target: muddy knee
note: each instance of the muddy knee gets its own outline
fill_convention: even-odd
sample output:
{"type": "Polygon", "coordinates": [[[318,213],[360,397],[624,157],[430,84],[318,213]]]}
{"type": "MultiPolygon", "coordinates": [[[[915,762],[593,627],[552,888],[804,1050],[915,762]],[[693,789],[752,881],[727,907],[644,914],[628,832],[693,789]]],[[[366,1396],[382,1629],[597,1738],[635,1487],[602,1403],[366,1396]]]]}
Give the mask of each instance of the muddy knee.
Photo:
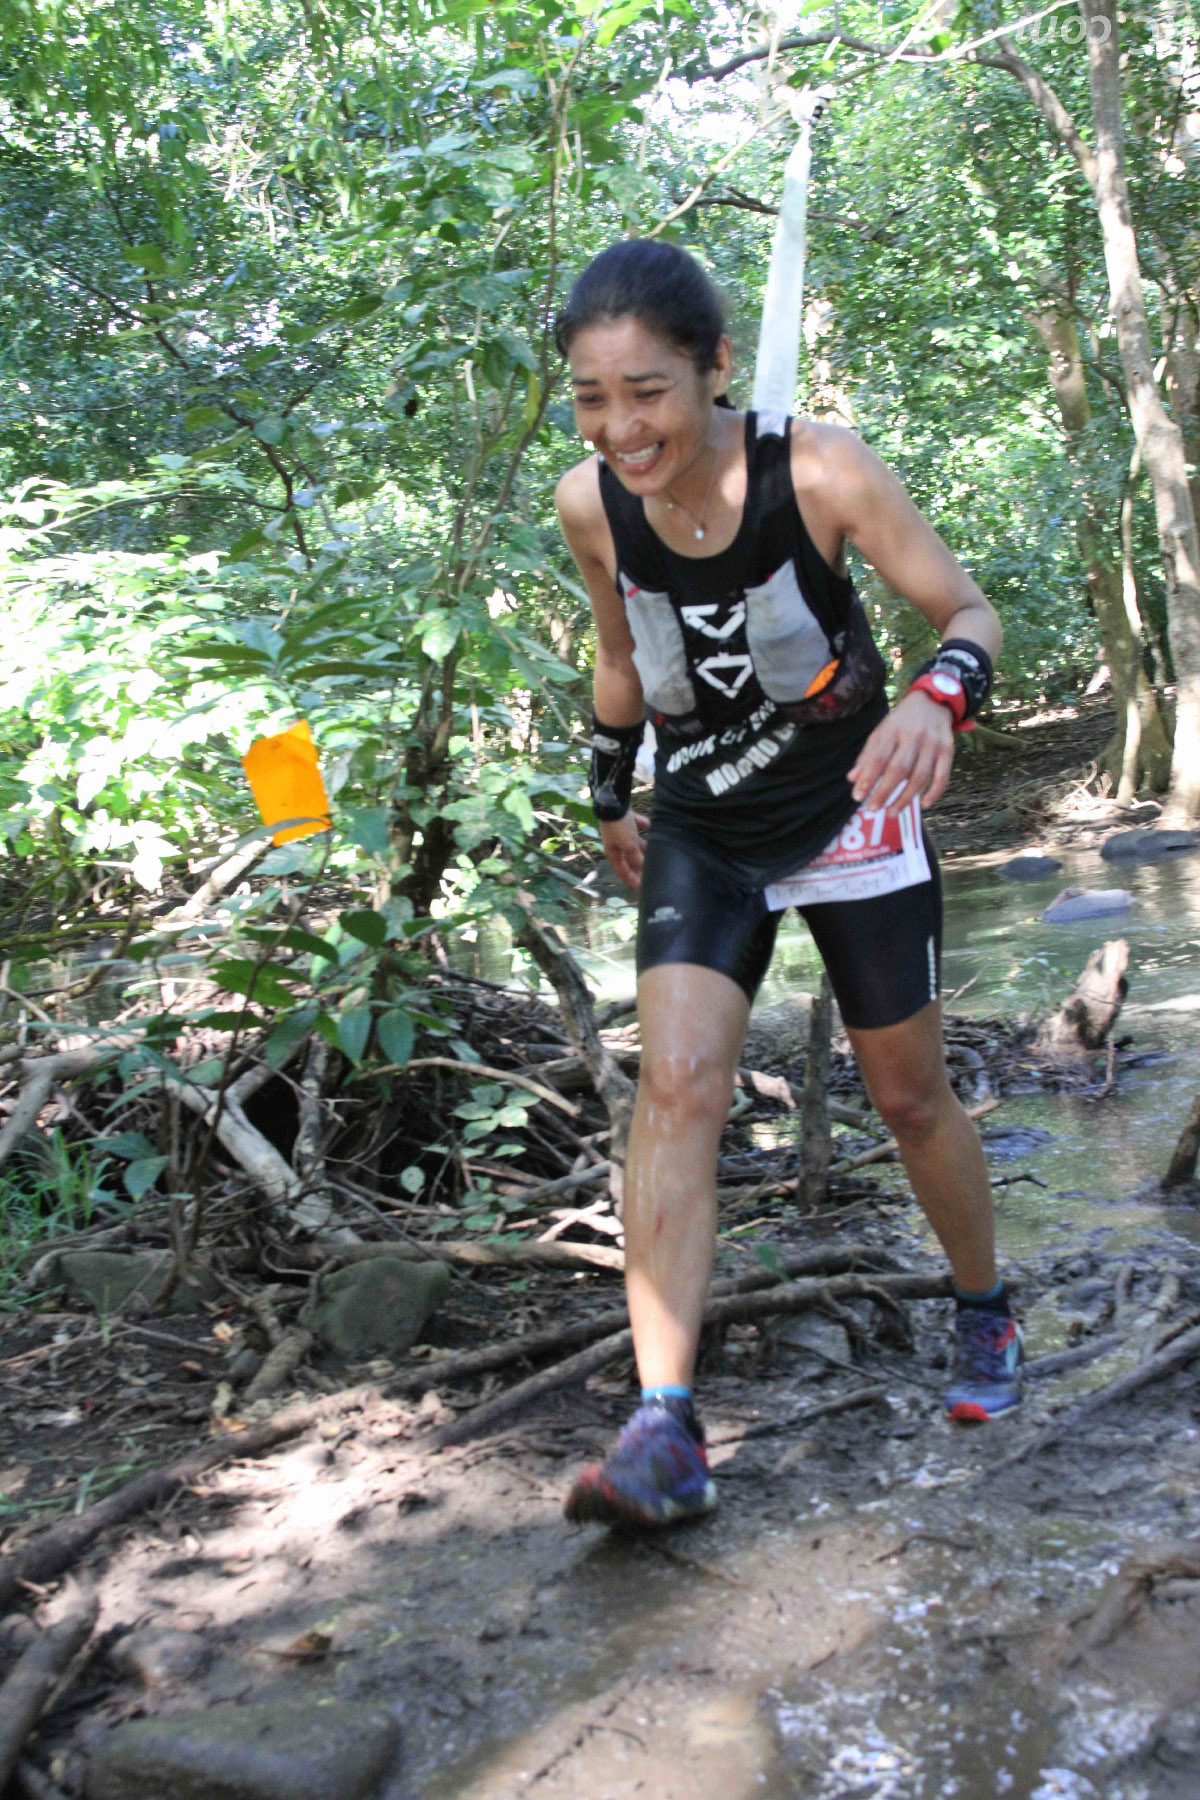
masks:
{"type": "Polygon", "coordinates": [[[638,1086],[638,1108],[647,1125],[679,1129],[689,1125],[721,1128],[727,1116],[732,1096],[732,1072],[720,1059],[702,1054],[681,1054],[665,1053],[643,1059],[638,1086]]]}

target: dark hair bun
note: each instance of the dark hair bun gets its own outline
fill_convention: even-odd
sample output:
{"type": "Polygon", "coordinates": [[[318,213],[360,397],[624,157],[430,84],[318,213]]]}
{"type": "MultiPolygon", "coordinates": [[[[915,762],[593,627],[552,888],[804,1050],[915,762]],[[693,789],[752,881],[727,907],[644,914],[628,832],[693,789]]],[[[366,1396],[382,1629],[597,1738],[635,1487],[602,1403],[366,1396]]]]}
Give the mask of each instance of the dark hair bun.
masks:
{"type": "Polygon", "coordinates": [[[555,321],[555,342],[565,358],[576,335],[590,325],[633,317],[692,359],[699,372],[706,375],[714,366],[719,340],[727,329],[724,306],[716,287],[699,263],[680,247],[655,239],[628,239],[610,247],[590,262],[578,277],[555,321]]]}

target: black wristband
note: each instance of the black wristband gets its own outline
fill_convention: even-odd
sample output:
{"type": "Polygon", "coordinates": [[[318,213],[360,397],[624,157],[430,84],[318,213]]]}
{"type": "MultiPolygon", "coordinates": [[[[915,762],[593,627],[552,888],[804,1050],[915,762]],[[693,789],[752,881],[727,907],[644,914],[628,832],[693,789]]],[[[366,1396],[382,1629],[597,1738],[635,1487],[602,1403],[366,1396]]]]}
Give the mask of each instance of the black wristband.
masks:
{"type": "Polygon", "coordinates": [[[914,679],[941,670],[956,677],[961,683],[966,704],[963,719],[975,718],[987,699],[993,683],[994,669],[991,658],[981,646],[970,640],[956,638],[942,641],[936,655],[925,662],[915,673],[914,679]]]}
{"type": "Polygon", "coordinates": [[[635,762],[644,737],[644,723],[616,727],[604,725],[592,714],[592,753],[589,778],[595,816],[599,820],[609,822],[623,818],[630,808],[635,762]]]}

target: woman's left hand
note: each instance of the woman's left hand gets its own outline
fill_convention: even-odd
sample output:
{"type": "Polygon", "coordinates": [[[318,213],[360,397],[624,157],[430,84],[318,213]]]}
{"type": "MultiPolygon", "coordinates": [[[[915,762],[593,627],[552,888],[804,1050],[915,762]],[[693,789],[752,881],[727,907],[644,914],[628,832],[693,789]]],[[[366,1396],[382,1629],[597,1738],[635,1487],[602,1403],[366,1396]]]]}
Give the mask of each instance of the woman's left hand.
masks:
{"type": "Polygon", "coordinates": [[[848,778],[853,784],[854,798],[864,811],[884,811],[893,818],[913,799],[919,796],[924,807],[935,805],[947,786],[953,759],[952,717],[949,710],[921,691],[907,694],[869,736],[848,778]]]}

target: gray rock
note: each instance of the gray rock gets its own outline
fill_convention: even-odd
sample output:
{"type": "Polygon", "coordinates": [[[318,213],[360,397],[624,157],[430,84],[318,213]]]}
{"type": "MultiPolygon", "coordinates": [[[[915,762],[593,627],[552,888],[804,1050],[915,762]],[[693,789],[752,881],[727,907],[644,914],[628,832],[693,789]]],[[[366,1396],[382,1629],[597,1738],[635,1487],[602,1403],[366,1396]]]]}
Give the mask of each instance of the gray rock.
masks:
{"type": "Polygon", "coordinates": [[[791,1349],[809,1352],[821,1366],[828,1368],[832,1362],[849,1363],[851,1356],[851,1344],[845,1327],[839,1322],[812,1315],[800,1314],[785,1320],[775,1328],[774,1336],[778,1342],[786,1345],[791,1349]]]}
{"type": "Polygon", "coordinates": [[[1134,896],[1128,890],[1114,889],[1091,891],[1070,887],[1061,892],[1040,915],[1044,922],[1061,923],[1100,918],[1125,911],[1134,904],[1134,896]]]}
{"type": "Polygon", "coordinates": [[[1000,872],[1005,878],[1013,880],[1033,880],[1049,877],[1062,867],[1061,860],[1053,857],[1030,854],[1016,857],[1004,865],[1000,872]]]}
{"type": "MultiPolygon", "coordinates": [[[[61,1281],[69,1291],[104,1315],[118,1310],[136,1293],[152,1306],[161,1294],[174,1261],[170,1252],[121,1253],[117,1251],[83,1250],[61,1252],[48,1266],[49,1281],[61,1281]]],[[[167,1314],[177,1316],[199,1313],[202,1302],[217,1299],[221,1290],[207,1270],[192,1268],[193,1288],[178,1282],[166,1308],[167,1314]]]]}
{"type": "Polygon", "coordinates": [[[353,1263],[328,1275],[323,1281],[312,1321],[314,1333],[330,1348],[347,1357],[396,1356],[406,1353],[449,1290],[451,1273],[444,1263],[433,1261],[410,1262],[389,1256],[380,1256],[353,1263]]]}
{"type": "Polygon", "coordinates": [[[362,1705],[320,1705],[309,1701],[215,1707],[206,1711],[138,1719],[116,1727],[88,1762],[86,1800],[228,1800],[365,1800],[388,1770],[399,1744],[398,1725],[388,1713],[362,1705]]]}
{"type": "Polygon", "coordinates": [[[130,1633],[115,1644],[110,1653],[110,1660],[119,1671],[134,1677],[149,1687],[160,1687],[191,1680],[205,1672],[212,1660],[212,1647],[192,1632],[148,1627],[130,1633]]]}
{"type": "Polygon", "coordinates": [[[1130,860],[1154,860],[1200,850],[1200,835],[1182,830],[1134,829],[1114,834],[1105,840],[1100,852],[1102,858],[1109,861],[1130,860]]]}
{"type": "Polygon", "coordinates": [[[1053,1134],[1044,1128],[1033,1126],[1010,1125],[983,1130],[980,1135],[988,1156],[992,1158],[1007,1159],[1021,1158],[1034,1153],[1054,1141],[1053,1134]]]}

